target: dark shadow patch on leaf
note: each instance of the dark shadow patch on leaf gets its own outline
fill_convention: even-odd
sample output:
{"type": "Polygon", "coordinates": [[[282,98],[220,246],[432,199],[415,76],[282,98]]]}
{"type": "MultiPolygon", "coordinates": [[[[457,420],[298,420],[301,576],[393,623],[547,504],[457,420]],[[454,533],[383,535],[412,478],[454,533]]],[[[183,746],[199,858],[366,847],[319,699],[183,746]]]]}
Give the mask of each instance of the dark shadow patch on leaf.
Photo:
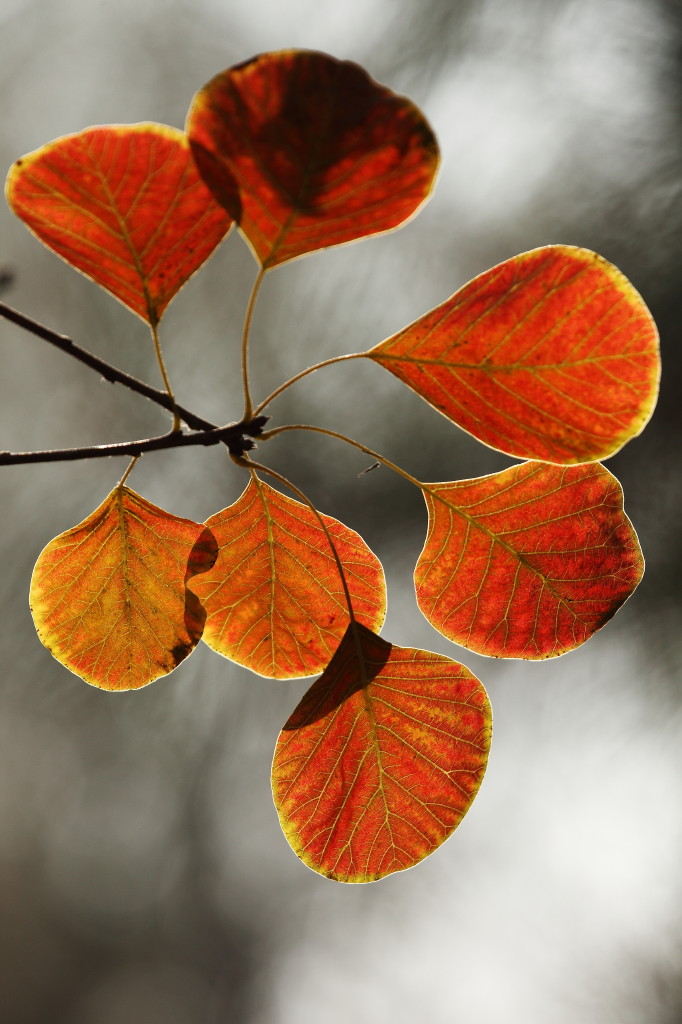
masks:
{"type": "Polygon", "coordinates": [[[344,702],[359,690],[370,685],[372,681],[380,672],[388,660],[393,646],[362,625],[355,623],[349,625],[342,641],[325,671],[307,692],[283,727],[283,731],[295,731],[330,715],[344,702]]]}
{"type": "Polygon", "coordinates": [[[189,588],[187,584],[192,578],[209,570],[213,567],[218,556],[218,543],[211,530],[205,527],[194,544],[190,553],[185,574],[185,606],[184,623],[191,642],[178,644],[169,652],[176,666],[190,654],[203,635],[207,614],[198,597],[189,588]]]}
{"type": "Polygon", "coordinates": [[[237,184],[226,162],[200,144],[190,139],[190,148],[196,167],[204,183],[209,189],[218,203],[225,209],[236,223],[240,224],[242,207],[241,200],[237,184]]]}

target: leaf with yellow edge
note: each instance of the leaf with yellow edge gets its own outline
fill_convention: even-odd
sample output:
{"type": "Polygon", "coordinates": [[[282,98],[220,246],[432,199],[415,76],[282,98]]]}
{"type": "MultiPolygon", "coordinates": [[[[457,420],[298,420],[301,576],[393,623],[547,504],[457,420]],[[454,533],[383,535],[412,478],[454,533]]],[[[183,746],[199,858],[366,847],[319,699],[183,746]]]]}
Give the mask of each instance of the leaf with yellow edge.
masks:
{"type": "Polygon", "coordinates": [[[178,129],[154,123],[128,125],[96,126],[58,139],[17,160],[8,174],[6,193],[11,208],[43,242],[74,267],[103,287],[152,326],[156,325],[172,298],[215,249],[233,223],[205,186],[196,169],[185,134],[178,129]]]}
{"type": "Polygon", "coordinates": [[[445,657],[422,650],[394,646],[360,626],[350,626],[329,667],[306,694],[278,736],[272,771],[274,800],[286,838],[307,867],[342,882],[369,882],[412,866],[433,852],[455,829],[473,801],[485,772],[491,737],[491,710],[484,687],[465,667],[445,657]]]}
{"type": "Polygon", "coordinates": [[[481,654],[509,658],[540,659],[560,655],[579,646],[610,619],[638,585],[645,568],[637,536],[623,509],[622,490],[617,480],[599,463],[565,467],[538,462],[527,462],[495,474],[470,480],[422,485],[429,516],[428,536],[415,570],[416,599],[427,620],[447,638],[481,654]]]}
{"type": "Polygon", "coordinates": [[[238,223],[263,268],[269,268],[314,251],[392,229],[412,215],[430,193],[439,161],[436,139],[420,111],[409,100],[374,82],[360,66],[314,51],[288,50],[263,54],[219,74],[196,94],[188,115],[187,129],[197,164],[209,187],[238,223]]]}
{"type": "Polygon", "coordinates": [[[551,245],[523,253],[478,276],[442,304],[367,353],[455,423],[486,444],[514,456],[564,464],[601,460],[611,455],[642,430],[655,406],[660,370],[657,329],[646,305],[624,275],[600,256],[585,249],[564,245],[551,245]]]}
{"type": "Polygon", "coordinates": [[[211,567],[218,551],[215,540],[205,526],[174,516],[146,501],[129,488],[118,486],[86,520],[52,540],[38,557],[31,581],[30,604],[38,636],[58,661],[89,683],[107,690],[134,690],[173,670],[194,648],[201,636],[206,615],[197,598],[187,587],[188,580],[211,567]]]}
{"type": "MultiPolygon", "coordinates": [[[[310,508],[287,497],[254,476],[236,503],[210,518],[206,524],[216,538],[220,550],[213,569],[192,584],[207,613],[203,639],[212,649],[264,676],[283,679],[313,675],[324,670],[341,641],[349,621],[347,604],[336,562],[321,524],[310,508]]],[[[360,536],[334,518],[322,516],[342,562],[356,618],[371,629],[380,629],[386,613],[385,586],[382,565],[360,536]]]]}

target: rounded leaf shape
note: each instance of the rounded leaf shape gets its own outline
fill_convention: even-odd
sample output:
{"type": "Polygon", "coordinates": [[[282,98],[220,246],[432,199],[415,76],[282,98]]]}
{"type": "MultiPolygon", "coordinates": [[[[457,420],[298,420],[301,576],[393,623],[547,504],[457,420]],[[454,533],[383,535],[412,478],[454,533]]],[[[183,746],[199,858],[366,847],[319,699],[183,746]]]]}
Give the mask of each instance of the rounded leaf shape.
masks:
{"type": "Polygon", "coordinates": [[[31,610],[39,637],[56,659],[87,682],[107,690],[134,690],[173,670],[194,649],[201,636],[206,615],[196,597],[187,587],[188,580],[211,567],[218,551],[215,540],[205,526],[171,515],[150,503],[126,487],[116,487],[92,514],[77,526],[54,538],[41,553],[33,572],[30,593],[31,610]]]}
{"type": "Polygon", "coordinates": [[[184,131],[158,124],[96,126],[59,139],[17,160],[9,172],[6,189],[9,205],[42,242],[153,326],[157,324],[172,298],[215,249],[231,226],[231,220],[198,175],[184,131]]]}
{"type": "Polygon", "coordinates": [[[644,564],[637,536],[623,509],[622,490],[617,480],[599,463],[567,467],[529,461],[496,474],[470,480],[422,485],[429,516],[428,536],[414,572],[418,605],[429,622],[449,639],[476,652],[494,657],[539,659],[557,656],[578,647],[613,616],[641,581],[644,564]]]}
{"type": "MultiPolygon", "coordinates": [[[[311,509],[279,492],[255,477],[235,503],[205,522],[219,544],[219,553],[213,569],[192,585],[208,614],[202,639],[214,650],[264,676],[281,679],[311,676],[323,670],[336,650],[349,622],[348,608],[337,565],[323,529],[311,509]]],[[[381,564],[359,535],[332,517],[322,516],[342,562],[356,618],[369,628],[380,629],[385,616],[386,604],[384,575],[381,564]]]]}
{"type": "Polygon", "coordinates": [[[418,109],[410,101],[375,83],[360,66],[313,51],[289,50],[261,55],[215,76],[194,98],[186,125],[198,167],[212,191],[236,220],[262,267],[270,268],[310,252],[394,228],[410,217],[430,193],[438,163],[438,148],[431,129],[418,109]]]}
{"type": "Polygon", "coordinates": [[[491,738],[491,709],[483,686],[464,666],[435,653],[392,645],[360,626],[350,626],[332,662],[303,698],[278,737],[272,772],[274,800],[287,841],[307,866],[328,877],[343,882],[369,882],[414,865],[434,851],[455,830],[476,795],[485,770],[491,738]]]}
{"type": "Polygon", "coordinates": [[[369,352],[368,356],[389,370],[442,413],[484,443],[513,456],[569,464],[606,459],[644,428],[656,403],[660,370],[657,329],[645,303],[620,271],[592,251],[565,245],[552,245],[516,256],[472,280],[445,302],[369,352]]]}

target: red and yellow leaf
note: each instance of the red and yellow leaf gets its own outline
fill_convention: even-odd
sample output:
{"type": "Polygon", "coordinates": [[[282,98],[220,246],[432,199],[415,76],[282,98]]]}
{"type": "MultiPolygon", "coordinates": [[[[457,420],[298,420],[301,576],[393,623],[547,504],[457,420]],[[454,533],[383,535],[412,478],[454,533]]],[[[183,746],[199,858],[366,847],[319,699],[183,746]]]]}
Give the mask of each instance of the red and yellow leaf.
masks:
{"type": "Polygon", "coordinates": [[[217,545],[207,527],[172,515],[146,501],[127,487],[117,487],[86,520],[52,540],[38,557],[31,582],[30,603],[38,636],[59,662],[91,684],[109,690],[134,690],[173,670],[192,651],[202,635],[205,614],[197,598],[187,587],[187,581],[210,568],[216,556],[217,545]]]}
{"type": "Polygon", "coordinates": [[[165,125],[147,123],[93,127],[61,138],[17,160],[8,174],[6,193],[10,206],[42,242],[73,266],[96,282],[149,323],[156,326],[171,299],[214,250],[231,226],[231,220],[198,176],[185,133],[165,125]]]}
{"type": "Polygon", "coordinates": [[[479,653],[495,657],[539,659],[560,655],[577,647],[603,626],[634,591],[643,574],[643,559],[635,531],[624,512],[620,483],[599,463],[567,467],[529,461],[492,475],[458,482],[422,485],[429,516],[428,536],[414,573],[418,604],[428,621],[449,639],[479,653]]]}
{"type": "Polygon", "coordinates": [[[496,266],[464,286],[447,301],[367,353],[462,428],[490,446],[518,457],[568,464],[607,458],[643,429],[655,405],[660,370],[657,332],[653,319],[637,292],[618,270],[595,253],[571,246],[553,245],[527,252],[496,266]]]}
{"type": "MultiPolygon", "coordinates": [[[[254,478],[234,505],[211,517],[206,523],[220,546],[214,569],[192,584],[207,613],[203,640],[214,650],[264,676],[283,679],[315,675],[326,667],[341,641],[350,619],[336,561],[321,525],[311,509],[254,478]]],[[[378,631],[383,623],[386,606],[384,575],[381,564],[359,535],[332,517],[322,516],[343,564],[356,619],[365,625],[378,631]]]]}
{"type": "Polygon", "coordinates": [[[421,112],[408,100],[375,83],[361,67],[318,52],[290,50],[262,55],[217,75],[196,95],[188,116],[187,129],[198,166],[210,188],[236,220],[262,266],[269,268],[310,252],[394,228],[411,216],[430,192],[438,163],[438,145],[421,112]]]}
{"type": "Polygon", "coordinates": [[[342,882],[369,882],[414,865],[434,851],[456,828],[477,794],[485,769],[491,739],[491,710],[483,685],[463,666],[438,654],[392,645],[362,627],[350,627],[329,667],[307,692],[279,735],[273,763],[273,794],[283,830],[295,853],[313,870],[342,882]]]}

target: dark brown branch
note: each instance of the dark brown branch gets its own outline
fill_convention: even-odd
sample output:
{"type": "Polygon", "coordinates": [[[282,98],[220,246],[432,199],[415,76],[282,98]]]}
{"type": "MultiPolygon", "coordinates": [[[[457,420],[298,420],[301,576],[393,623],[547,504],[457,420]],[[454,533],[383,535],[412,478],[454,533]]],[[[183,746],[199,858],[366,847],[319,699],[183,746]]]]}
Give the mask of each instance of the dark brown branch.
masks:
{"type": "Polygon", "coordinates": [[[69,337],[57,333],[9,306],[0,302],[0,315],[30,333],[48,342],[96,371],[109,382],[121,384],[133,391],[142,395],[170,412],[176,411],[182,419],[189,427],[199,430],[213,430],[217,426],[173,402],[167,393],[152,387],[90,353],[73,342],[69,337]]]}
{"type": "Polygon", "coordinates": [[[152,438],[104,445],[26,452],[0,452],[0,466],[4,465],[66,461],[117,456],[135,456],[151,451],[195,445],[208,446],[224,442],[233,455],[240,455],[256,446],[250,436],[257,437],[267,417],[259,417],[250,424],[246,425],[239,423],[230,424],[225,427],[191,433],[172,432],[152,438]]]}
{"type": "Polygon", "coordinates": [[[168,394],[150,386],[81,348],[68,337],[57,333],[9,306],[0,302],[0,316],[55,346],[95,370],[111,383],[120,383],[147,398],[171,412],[177,412],[184,422],[196,432],[188,433],[177,431],[147,439],[103,445],[27,452],[0,452],[0,465],[53,462],[119,456],[135,456],[151,451],[194,445],[210,445],[224,443],[232,455],[240,456],[256,446],[252,439],[259,437],[269,417],[262,415],[254,417],[248,422],[236,422],[220,427],[173,402],[168,394]]]}

